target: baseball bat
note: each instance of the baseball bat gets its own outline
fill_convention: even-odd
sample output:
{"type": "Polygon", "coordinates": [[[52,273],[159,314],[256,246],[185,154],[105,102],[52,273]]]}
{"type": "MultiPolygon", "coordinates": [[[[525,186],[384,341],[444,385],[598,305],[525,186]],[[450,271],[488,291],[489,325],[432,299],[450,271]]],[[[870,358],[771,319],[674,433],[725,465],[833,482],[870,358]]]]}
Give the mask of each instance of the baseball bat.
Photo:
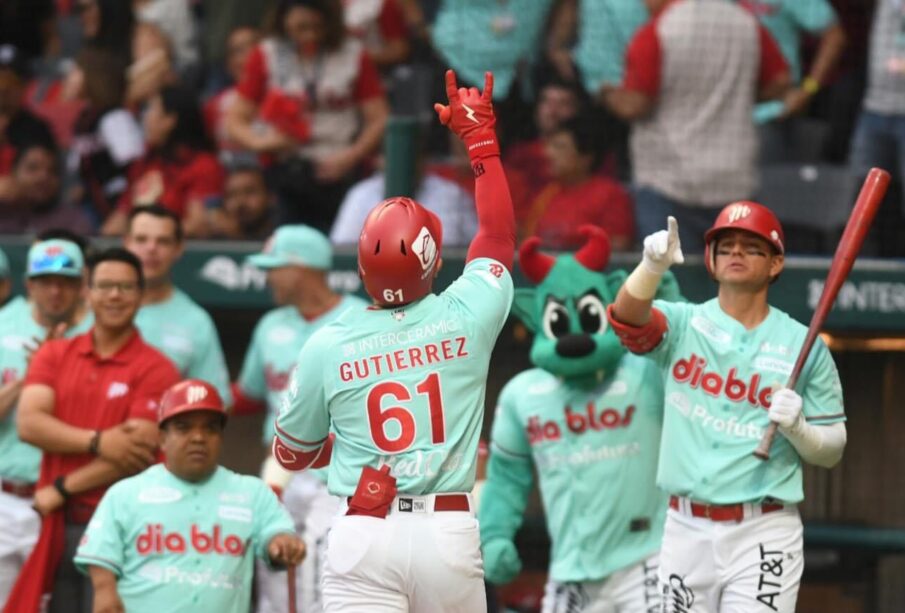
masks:
{"type": "Polygon", "coordinates": [[[288,613],[297,613],[297,601],[296,578],[296,565],[292,564],[287,566],[287,577],[288,599],[288,613]]]}
{"type": "MultiPolygon", "coordinates": [[[[787,389],[794,389],[814,342],[828,315],[842,285],[850,272],[871,224],[887,190],[891,175],[885,170],[878,168],[872,168],[867,175],[849,218],[835,253],[817,306],[812,316],[806,336],[786,385],[787,389]]],[[[769,459],[771,445],[777,430],[777,424],[771,421],[753,455],[762,460],[769,459]]]]}

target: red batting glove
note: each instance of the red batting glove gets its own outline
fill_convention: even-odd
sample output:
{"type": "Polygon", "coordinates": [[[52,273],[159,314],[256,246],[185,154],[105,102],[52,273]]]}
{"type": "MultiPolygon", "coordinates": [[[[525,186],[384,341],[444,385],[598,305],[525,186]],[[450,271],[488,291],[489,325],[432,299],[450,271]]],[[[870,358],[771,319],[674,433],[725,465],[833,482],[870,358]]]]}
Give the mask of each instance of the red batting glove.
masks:
{"type": "Polygon", "coordinates": [[[472,162],[488,157],[501,155],[495,132],[495,117],[492,104],[493,76],[491,72],[485,72],[485,83],[483,93],[479,92],[477,88],[458,88],[454,71],[449,69],[446,73],[446,88],[449,105],[435,104],[434,107],[442,124],[448,126],[465,144],[472,162]]]}

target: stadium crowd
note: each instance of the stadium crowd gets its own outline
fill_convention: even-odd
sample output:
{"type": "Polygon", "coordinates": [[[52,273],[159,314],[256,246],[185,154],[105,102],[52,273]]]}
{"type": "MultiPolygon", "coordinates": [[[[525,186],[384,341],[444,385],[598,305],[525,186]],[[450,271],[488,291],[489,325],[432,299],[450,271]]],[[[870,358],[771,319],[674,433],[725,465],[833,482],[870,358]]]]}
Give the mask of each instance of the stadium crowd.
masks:
{"type": "MultiPolygon", "coordinates": [[[[703,234],[723,205],[767,193],[759,178],[781,164],[817,181],[838,173],[850,178],[851,189],[836,196],[850,202],[870,166],[885,166],[900,180],[905,174],[905,13],[902,0],[2,0],[0,4],[0,234],[33,237],[25,271],[10,270],[0,249],[0,603],[4,602],[52,513],[66,507],[60,534],[70,560],[105,486],[154,462],[152,433],[140,425],[141,405],[185,377],[208,381],[235,414],[267,409],[266,444],[299,346],[349,298],[335,293],[325,283],[334,247],[354,247],[367,212],[385,195],[383,139],[391,115],[416,117],[420,128],[413,197],[441,219],[445,246],[466,246],[476,233],[474,178],[466,150],[435,122],[431,103],[444,99],[443,74],[451,66],[463,85],[481,86],[485,70],[492,71],[503,163],[513,197],[518,237],[540,236],[546,249],[573,250],[583,246],[582,223],[604,227],[615,251],[631,251],[670,214],[680,218],[685,253],[703,252],[703,234]],[[170,271],[191,239],[271,240],[252,263],[265,270],[278,307],[259,321],[240,376],[231,384],[211,316],[170,281],[170,271]],[[155,381],[135,381],[129,402],[85,419],[72,403],[108,407],[111,395],[70,375],[114,361],[118,370],[100,374],[102,384],[142,368],[148,343],[170,359],[155,381]],[[720,49],[731,68],[718,88],[701,89],[697,76],[710,49],[707,32],[738,28],[732,48],[720,49]],[[90,236],[121,237],[123,247],[93,253],[90,236]],[[93,330],[106,330],[108,345],[91,350],[77,343],[93,330]],[[657,21],[672,3],[700,5],[677,19],[657,21]],[[10,277],[25,275],[28,298],[10,295],[10,277]],[[49,341],[73,337],[69,354],[49,341]],[[61,406],[36,394],[52,387],[61,406]],[[99,477],[89,471],[94,461],[108,467],[99,477]],[[134,324],[144,341],[127,340],[134,324]]],[[[901,189],[892,189],[865,249],[871,256],[905,256],[901,189]]],[[[272,465],[261,472],[281,494],[306,500],[289,510],[298,531],[326,490],[317,479],[293,484],[272,465]]],[[[818,240],[822,201],[809,204],[815,224],[787,225],[787,254],[821,251],[835,243],[818,240]]],[[[54,601],[75,612],[88,581],[65,560],[56,576],[54,601]]],[[[264,599],[284,586],[268,587],[264,564],[257,590],[264,599]]]]}

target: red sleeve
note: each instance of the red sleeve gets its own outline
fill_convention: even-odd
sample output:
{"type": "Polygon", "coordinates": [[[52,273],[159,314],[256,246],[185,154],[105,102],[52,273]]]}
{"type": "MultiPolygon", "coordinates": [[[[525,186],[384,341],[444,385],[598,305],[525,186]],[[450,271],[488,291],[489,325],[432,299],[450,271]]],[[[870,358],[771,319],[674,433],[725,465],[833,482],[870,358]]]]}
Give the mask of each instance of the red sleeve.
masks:
{"type": "Polygon", "coordinates": [[[384,96],[384,91],[379,74],[375,65],[367,52],[363,51],[360,57],[358,76],[354,87],[353,96],[356,101],[365,101],[370,99],[384,96]]]}
{"type": "Polygon", "coordinates": [[[475,179],[475,195],[478,230],[468,249],[466,263],[476,258],[485,257],[498,261],[511,271],[514,257],[516,228],[513,205],[508,185],[499,155],[495,155],[481,159],[474,164],[475,179]]]}
{"type": "Polygon", "coordinates": [[[233,399],[233,403],[231,413],[233,415],[245,415],[263,412],[266,408],[265,401],[251,397],[244,392],[237,382],[231,383],[231,392],[233,399]]]}
{"type": "Polygon", "coordinates": [[[606,314],[609,324],[623,345],[630,351],[637,354],[644,354],[653,351],[662,341],[668,329],[668,323],[663,312],[653,306],[651,310],[651,317],[649,322],[639,327],[632,326],[621,322],[614,316],[614,303],[607,306],[606,314]]]}
{"type": "Polygon", "coordinates": [[[141,366],[144,376],[140,377],[136,383],[132,401],[129,408],[129,418],[145,419],[157,422],[159,403],[165,391],[180,380],[180,376],[174,365],[161,354],[157,354],[158,360],[142,360],[141,366]]]}
{"type": "Polygon", "coordinates": [[[225,178],[223,169],[220,163],[212,154],[206,153],[197,154],[195,159],[186,170],[185,203],[195,200],[204,200],[213,196],[217,196],[223,193],[225,178]]]}
{"type": "Polygon", "coordinates": [[[59,376],[59,364],[64,351],[71,339],[56,339],[43,344],[33,356],[27,368],[24,385],[41,384],[53,387],[59,376]]]}
{"type": "Polygon", "coordinates": [[[775,40],[766,29],[758,22],[758,27],[760,55],[760,61],[758,79],[758,83],[761,87],[767,85],[788,71],[788,66],[775,40]]]}
{"type": "Polygon", "coordinates": [[[205,128],[208,134],[216,135],[218,131],[218,127],[220,116],[219,107],[222,95],[222,93],[212,97],[204,103],[202,111],[205,128]]]}
{"type": "Polygon", "coordinates": [[[661,48],[657,30],[657,20],[653,19],[646,24],[633,36],[626,53],[626,65],[623,85],[623,89],[640,92],[654,98],[659,90],[661,74],[661,48]]]}
{"type": "Polygon", "coordinates": [[[383,5],[378,20],[378,24],[381,36],[386,41],[401,39],[406,38],[408,33],[404,16],[396,0],[384,0],[383,5]]]}
{"type": "Polygon", "coordinates": [[[259,44],[251,53],[247,60],[240,80],[236,87],[237,91],[245,98],[256,103],[260,103],[263,99],[267,90],[268,74],[266,59],[262,48],[259,44]]]}

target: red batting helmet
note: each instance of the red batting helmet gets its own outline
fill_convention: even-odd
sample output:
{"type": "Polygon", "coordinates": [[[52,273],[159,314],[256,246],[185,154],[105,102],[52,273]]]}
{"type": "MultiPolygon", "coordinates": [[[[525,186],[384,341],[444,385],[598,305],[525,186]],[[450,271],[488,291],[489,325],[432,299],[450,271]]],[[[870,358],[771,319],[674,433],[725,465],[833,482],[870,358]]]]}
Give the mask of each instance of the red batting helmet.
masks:
{"type": "Polygon", "coordinates": [[[439,264],[442,239],[442,226],[438,217],[410,198],[402,197],[392,197],[378,204],[369,214],[364,222],[358,245],[358,260],[359,272],[367,292],[381,306],[392,306],[406,304],[429,294],[439,264]]]}
{"type": "Polygon", "coordinates": [[[176,415],[192,411],[202,410],[218,413],[226,417],[227,413],[222,400],[216,388],[207,382],[197,379],[186,379],[169,388],[164,394],[159,407],[158,424],[162,424],[166,420],[176,415]]]}
{"type": "Polygon", "coordinates": [[[739,201],[725,206],[717,217],[713,225],[704,235],[705,247],[705,264],[709,273],[714,274],[716,253],[715,244],[718,235],[721,231],[735,229],[747,231],[762,238],[772,245],[779,254],[784,254],[784,234],[781,224],[773,212],[763,205],[752,201],[739,201]]]}

